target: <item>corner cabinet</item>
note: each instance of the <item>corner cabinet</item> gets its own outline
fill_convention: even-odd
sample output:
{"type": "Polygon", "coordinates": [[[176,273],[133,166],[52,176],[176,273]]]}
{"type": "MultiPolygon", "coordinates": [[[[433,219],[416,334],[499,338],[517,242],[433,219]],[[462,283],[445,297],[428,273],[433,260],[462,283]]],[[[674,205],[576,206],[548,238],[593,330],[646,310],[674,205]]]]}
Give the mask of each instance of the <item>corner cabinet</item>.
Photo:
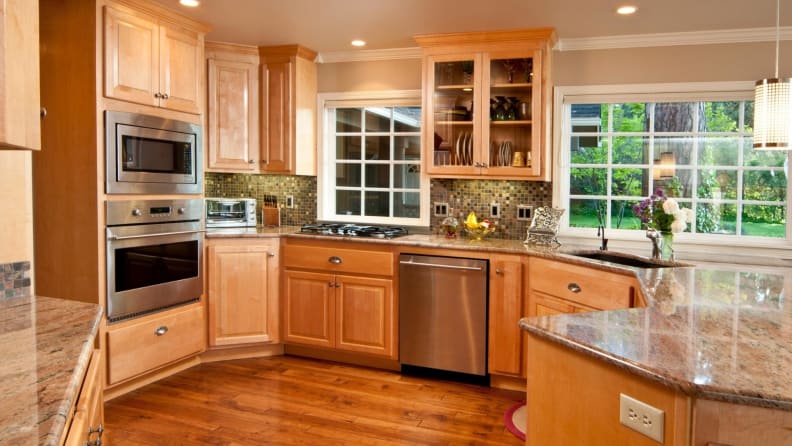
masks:
{"type": "Polygon", "coordinates": [[[209,320],[209,347],[244,345],[256,343],[279,343],[279,307],[278,302],[280,269],[279,262],[279,238],[269,239],[207,239],[208,310],[209,320]]]}
{"type": "Polygon", "coordinates": [[[258,170],[263,173],[302,175],[316,175],[316,122],[317,70],[315,62],[317,53],[307,48],[297,45],[258,47],[261,65],[261,149],[258,170]]]}
{"type": "Polygon", "coordinates": [[[202,113],[204,49],[204,35],[209,28],[191,29],[180,23],[172,23],[140,11],[117,4],[104,6],[104,95],[109,98],[195,114],[202,113]]]}
{"type": "Polygon", "coordinates": [[[431,176],[442,178],[490,178],[550,181],[550,103],[552,87],[549,72],[551,49],[555,41],[555,32],[551,29],[476,33],[463,33],[415,36],[416,40],[423,50],[424,143],[426,172],[431,176]]]}
{"type": "Polygon", "coordinates": [[[523,289],[524,277],[527,277],[524,271],[528,265],[523,256],[515,255],[493,254],[490,258],[489,281],[489,325],[488,348],[488,371],[492,374],[514,377],[525,377],[523,363],[523,333],[519,326],[519,319],[527,315],[527,307],[523,289]]]}

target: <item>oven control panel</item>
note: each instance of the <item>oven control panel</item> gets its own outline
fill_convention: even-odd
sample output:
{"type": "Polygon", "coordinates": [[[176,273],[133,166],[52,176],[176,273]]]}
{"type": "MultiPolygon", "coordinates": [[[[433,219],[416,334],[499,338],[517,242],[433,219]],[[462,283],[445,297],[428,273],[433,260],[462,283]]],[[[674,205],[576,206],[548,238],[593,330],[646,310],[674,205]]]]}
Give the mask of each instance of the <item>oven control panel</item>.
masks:
{"type": "Polygon", "coordinates": [[[119,200],[107,201],[106,208],[107,226],[165,222],[176,221],[201,221],[203,216],[203,199],[179,199],[177,200],[119,200]]]}

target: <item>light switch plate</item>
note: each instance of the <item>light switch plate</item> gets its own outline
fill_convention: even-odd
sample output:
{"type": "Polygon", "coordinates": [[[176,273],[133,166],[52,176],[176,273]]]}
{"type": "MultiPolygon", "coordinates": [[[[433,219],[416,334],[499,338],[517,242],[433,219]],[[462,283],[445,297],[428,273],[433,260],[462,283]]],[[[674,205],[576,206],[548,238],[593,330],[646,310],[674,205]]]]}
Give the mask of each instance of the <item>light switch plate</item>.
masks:
{"type": "Polygon", "coordinates": [[[517,220],[523,221],[532,220],[532,206],[524,205],[517,205],[517,220]]]}
{"type": "Polygon", "coordinates": [[[501,211],[500,204],[495,202],[491,203],[490,204],[490,218],[500,218],[501,216],[501,211]]]}
{"type": "Polygon", "coordinates": [[[620,394],[620,423],[662,444],[664,443],[664,411],[624,394],[620,394]]]}
{"type": "Polygon", "coordinates": [[[434,205],[434,216],[439,217],[443,217],[448,216],[448,203],[444,202],[435,202],[434,205]]]}

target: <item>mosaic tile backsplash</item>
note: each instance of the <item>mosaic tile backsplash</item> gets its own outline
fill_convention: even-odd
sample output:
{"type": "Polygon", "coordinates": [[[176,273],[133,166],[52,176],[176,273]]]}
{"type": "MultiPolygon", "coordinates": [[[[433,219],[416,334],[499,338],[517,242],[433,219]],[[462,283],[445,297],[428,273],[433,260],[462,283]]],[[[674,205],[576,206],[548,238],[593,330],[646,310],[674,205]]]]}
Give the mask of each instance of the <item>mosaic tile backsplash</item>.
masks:
{"type": "MultiPolygon", "coordinates": [[[[483,218],[489,216],[489,203],[499,202],[502,216],[498,221],[499,230],[493,237],[524,240],[530,221],[517,221],[517,204],[535,207],[550,206],[552,201],[552,183],[541,182],[485,180],[433,179],[431,183],[431,203],[442,202],[448,203],[450,214],[456,216],[461,213],[464,218],[471,210],[483,218]]],[[[316,221],[317,186],[316,178],[302,176],[205,173],[205,197],[235,197],[256,198],[260,206],[266,195],[275,195],[281,205],[281,224],[286,225],[300,225],[316,221]],[[282,207],[288,195],[294,196],[295,205],[293,209],[282,207]]],[[[431,216],[431,231],[438,231],[443,217],[431,216]]]]}
{"type": "Polygon", "coordinates": [[[0,264],[0,298],[26,297],[31,295],[31,261],[22,261],[18,262],[0,264]]]}

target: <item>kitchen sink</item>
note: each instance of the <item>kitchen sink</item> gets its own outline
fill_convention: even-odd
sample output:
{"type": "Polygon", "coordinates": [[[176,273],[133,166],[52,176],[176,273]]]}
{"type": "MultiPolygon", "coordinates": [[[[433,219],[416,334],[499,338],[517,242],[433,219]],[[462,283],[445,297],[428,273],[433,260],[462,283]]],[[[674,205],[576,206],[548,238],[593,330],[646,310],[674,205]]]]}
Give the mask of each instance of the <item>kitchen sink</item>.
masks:
{"type": "Polygon", "coordinates": [[[672,261],[658,260],[642,257],[625,253],[606,251],[581,251],[570,253],[574,256],[627,266],[642,268],[661,268],[670,267],[689,266],[689,265],[672,261]]]}

